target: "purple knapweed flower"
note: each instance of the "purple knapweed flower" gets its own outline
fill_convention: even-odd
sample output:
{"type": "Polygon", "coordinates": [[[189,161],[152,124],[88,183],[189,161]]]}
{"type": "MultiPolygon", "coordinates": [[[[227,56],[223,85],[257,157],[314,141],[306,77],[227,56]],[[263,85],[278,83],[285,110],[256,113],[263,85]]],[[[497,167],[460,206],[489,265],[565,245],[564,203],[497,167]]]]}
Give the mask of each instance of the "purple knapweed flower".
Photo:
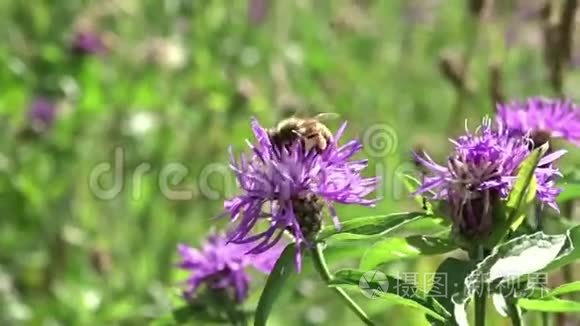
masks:
{"type": "Polygon", "coordinates": [[[74,34],[71,46],[73,52],[82,55],[98,55],[105,54],[108,50],[107,46],[102,36],[98,33],[86,30],[80,30],[74,34]]]}
{"type": "Polygon", "coordinates": [[[178,245],[178,249],[181,259],[178,266],[192,273],[187,280],[184,295],[188,299],[194,296],[199,287],[204,283],[210,290],[225,290],[232,294],[236,302],[240,303],[247,297],[250,279],[245,269],[250,266],[264,273],[270,273],[283,248],[282,246],[276,246],[266,253],[258,255],[247,254],[251,246],[228,243],[225,236],[213,234],[203,245],[201,251],[183,244],[178,245]]]}
{"type": "MultiPolygon", "coordinates": [[[[509,194],[517,178],[518,169],[521,164],[531,152],[531,139],[526,136],[513,136],[508,129],[501,124],[493,125],[491,120],[486,117],[480,127],[473,132],[466,130],[466,134],[451,142],[455,145],[453,153],[448,157],[446,166],[435,163],[427,154],[416,154],[416,160],[420,162],[428,172],[417,192],[435,200],[441,200],[447,202],[454,226],[462,235],[485,237],[491,230],[493,219],[492,215],[494,204],[499,200],[505,200],[509,194]]],[[[535,176],[537,183],[537,199],[542,203],[550,206],[557,210],[556,198],[560,191],[554,184],[554,177],[560,176],[560,172],[550,164],[564,154],[565,150],[560,150],[543,157],[535,171],[535,176]]]]}
{"type": "Polygon", "coordinates": [[[28,112],[28,119],[30,124],[35,130],[42,131],[47,129],[51,127],[54,122],[56,115],[57,108],[55,103],[47,98],[42,97],[38,97],[31,103],[28,112]]]}
{"type": "Polygon", "coordinates": [[[303,141],[299,140],[288,146],[276,146],[267,132],[254,118],[251,124],[255,136],[257,140],[256,144],[248,143],[252,151],[252,156],[241,155],[239,162],[231,154],[231,167],[235,173],[241,189],[241,194],[224,202],[225,210],[237,224],[230,237],[233,243],[253,243],[252,253],[259,253],[267,251],[281,239],[284,233],[291,235],[296,243],[295,265],[298,272],[301,268],[301,245],[311,245],[320,228],[324,208],[327,207],[337,229],[340,225],[333,203],[373,205],[375,200],[364,198],[376,189],[377,178],[363,178],[360,173],[367,165],[367,160],[351,160],[352,156],[362,149],[362,143],[352,140],[339,147],[338,142],[347,126],[345,122],[324,150],[319,151],[315,148],[308,149],[303,141]],[[269,226],[265,231],[252,235],[252,231],[260,220],[269,222],[269,226]]]}
{"type": "Polygon", "coordinates": [[[502,124],[514,134],[524,135],[529,133],[533,140],[535,146],[539,146],[553,138],[562,138],[573,143],[580,147],[580,110],[571,100],[550,99],[539,97],[533,97],[523,102],[515,102],[497,105],[497,121],[502,124]]]}

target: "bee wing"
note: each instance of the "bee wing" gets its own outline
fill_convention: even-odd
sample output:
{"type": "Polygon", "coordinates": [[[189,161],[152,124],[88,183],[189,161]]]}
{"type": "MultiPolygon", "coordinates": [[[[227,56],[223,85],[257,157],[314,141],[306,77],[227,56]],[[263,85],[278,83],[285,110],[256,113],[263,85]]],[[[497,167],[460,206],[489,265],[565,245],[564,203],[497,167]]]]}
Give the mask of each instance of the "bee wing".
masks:
{"type": "Polygon", "coordinates": [[[340,116],[339,115],[338,113],[334,113],[328,112],[330,113],[320,113],[318,114],[313,118],[319,121],[326,121],[336,119],[340,116]]]}

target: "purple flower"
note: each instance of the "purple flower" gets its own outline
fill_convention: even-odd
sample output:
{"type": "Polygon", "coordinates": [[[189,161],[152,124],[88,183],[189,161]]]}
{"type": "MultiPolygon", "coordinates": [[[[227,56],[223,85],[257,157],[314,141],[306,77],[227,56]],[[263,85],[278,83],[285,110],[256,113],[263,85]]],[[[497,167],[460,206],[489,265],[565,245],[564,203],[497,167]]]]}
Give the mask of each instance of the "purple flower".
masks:
{"type": "Polygon", "coordinates": [[[97,55],[104,54],[108,51],[108,49],[102,36],[94,32],[86,31],[79,31],[75,33],[72,42],[72,51],[78,54],[85,55],[89,55],[93,54],[97,55]]]}
{"type": "Polygon", "coordinates": [[[248,17],[250,21],[255,24],[259,24],[263,22],[267,13],[268,9],[268,5],[267,0],[248,0],[248,17]]]}
{"type": "Polygon", "coordinates": [[[344,123],[325,149],[319,153],[316,149],[307,150],[303,141],[297,141],[289,146],[279,146],[274,145],[266,130],[254,119],[252,123],[253,132],[257,140],[255,145],[248,143],[252,151],[252,156],[241,155],[239,162],[231,154],[231,167],[235,173],[241,189],[241,194],[225,202],[225,209],[231,216],[232,220],[238,222],[230,237],[233,243],[255,243],[250,253],[261,253],[276,245],[286,232],[292,236],[297,245],[295,261],[297,271],[301,270],[301,248],[303,244],[310,245],[321,227],[323,209],[327,207],[336,227],[340,227],[333,203],[372,205],[376,201],[364,198],[376,188],[377,178],[362,178],[361,171],[368,165],[366,160],[351,161],[352,156],[361,150],[362,146],[358,141],[352,140],[339,147],[337,143],[344,131],[347,123],[344,123]],[[270,226],[264,231],[251,236],[252,231],[259,221],[266,221],[270,226]]]}
{"type": "MultiPolygon", "coordinates": [[[[519,166],[531,152],[529,144],[533,141],[525,136],[513,136],[501,123],[493,126],[491,120],[486,117],[480,127],[474,132],[466,131],[466,135],[460,137],[452,142],[455,147],[454,152],[448,157],[447,164],[443,166],[436,163],[426,154],[420,155],[416,154],[416,159],[429,171],[417,193],[426,195],[432,199],[446,201],[450,209],[450,214],[456,228],[462,234],[471,236],[475,235],[486,236],[491,230],[493,220],[492,215],[493,205],[499,200],[505,200],[509,194],[516,180],[519,166]]],[[[560,191],[555,187],[554,178],[561,175],[558,170],[550,164],[564,154],[564,149],[543,157],[535,171],[535,175],[537,183],[537,199],[557,210],[556,198],[560,191]]]]}
{"type": "Polygon", "coordinates": [[[185,298],[191,298],[203,283],[213,290],[231,290],[236,301],[241,302],[247,297],[250,279],[246,271],[247,266],[251,266],[264,273],[270,273],[283,248],[278,245],[268,252],[258,255],[245,254],[252,248],[247,245],[228,243],[225,236],[217,235],[211,235],[201,250],[195,249],[183,244],[178,245],[178,251],[181,257],[179,268],[191,271],[184,294],[185,298]]]}
{"type": "Polygon", "coordinates": [[[568,100],[550,99],[539,97],[533,97],[524,102],[514,102],[507,104],[497,104],[497,121],[505,126],[515,134],[522,135],[530,133],[535,145],[539,146],[546,142],[552,138],[564,138],[580,147],[580,111],[572,101],[568,100]]]}
{"type": "Polygon", "coordinates": [[[28,118],[30,123],[35,129],[40,130],[45,130],[51,127],[55,119],[57,109],[55,103],[48,99],[43,97],[37,97],[31,104],[28,111],[28,118]]]}

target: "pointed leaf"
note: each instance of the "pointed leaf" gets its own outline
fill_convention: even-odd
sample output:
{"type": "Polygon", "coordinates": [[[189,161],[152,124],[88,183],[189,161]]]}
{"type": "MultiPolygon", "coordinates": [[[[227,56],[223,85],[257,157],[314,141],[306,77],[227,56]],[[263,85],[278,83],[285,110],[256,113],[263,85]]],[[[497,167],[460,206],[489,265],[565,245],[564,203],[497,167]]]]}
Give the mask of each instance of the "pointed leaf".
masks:
{"type": "Polygon", "coordinates": [[[395,260],[407,258],[415,258],[422,255],[436,255],[446,253],[458,248],[450,239],[425,236],[412,236],[404,238],[388,238],[378,242],[368,249],[363,256],[359,265],[360,269],[364,270],[368,270],[389,262],[395,260]]]}
{"type": "Polygon", "coordinates": [[[577,281],[565,284],[564,284],[556,288],[549,292],[548,296],[551,297],[556,297],[556,296],[580,291],[580,281],[577,281]]]}
{"type": "Polygon", "coordinates": [[[547,300],[527,299],[523,298],[519,299],[517,303],[519,307],[530,311],[553,312],[580,312],[580,302],[570,301],[571,300],[553,299],[547,300]]]}
{"type": "Polygon", "coordinates": [[[580,226],[576,226],[568,230],[566,236],[566,242],[563,249],[559,254],[558,257],[545,268],[542,271],[547,272],[557,269],[574,262],[580,259],[580,226]]]}
{"type": "Polygon", "coordinates": [[[505,278],[516,278],[543,270],[547,266],[559,255],[566,242],[566,236],[562,235],[547,235],[541,232],[530,235],[524,235],[509,241],[495,248],[492,253],[477,265],[476,269],[469,274],[465,279],[465,289],[463,293],[454,297],[454,302],[462,306],[478,291],[484,287],[489,288],[492,282],[496,281],[500,281],[505,278]]]}
{"type": "MultiPolygon", "coordinates": [[[[404,173],[401,177],[403,182],[410,194],[415,193],[416,190],[420,188],[421,182],[412,176],[404,173]]],[[[427,201],[426,198],[420,195],[414,196],[415,201],[425,209],[428,214],[433,214],[433,208],[432,204],[427,201]]]]}
{"type": "Polygon", "coordinates": [[[440,232],[444,231],[447,227],[443,225],[443,219],[438,217],[426,214],[422,212],[413,212],[409,213],[399,213],[386,215],[372,216],[356,218],[343,222],[340,231],[333,226],[325,226],[318,236],[318,241],[324,240],[332,237],[332,240],[336,241],[357,240],[374,239],[405,230],[415,231],[419,230],[423,233],[440,232]]]}
{"type": "Polygon", "coordinates": [[[522,163],[519,168],[517,175],[517,179],[509,195],[506,203],[508,216],[508,224],[513,231],[520,225],[523,220],[526,207],[532,203],[535,197],[537,185],[534,175],[535,170],[541,158],[547,150],[549,145],[546,143],[532,152],[522,163]]]}
{"type": "Polygon", "coordinates": [[[523,235],[495,248],[491,255],[482,261],[474,272],[481,275],[469,275],[472,276],[485,276],[485,280],[489,282],[506,277],[516,277],[539,271],[546,267],[550,262],[556,258],[566,242],[566,237],[562,235],[547,235],[541,232],[530,235],[523,235]]]}
{"type": "Polygon", "coordinates": [[[437,320],[443,321],[450,316],[449,312],[444,309],[439,303],[412,284],[406,283],[399,279],[383,274],[378,271],[371,271],[367,272],[349,269],[339,271],[334,275],[334,279],[329,284],[332,286],[337,286],[364,291],[372,291],[372,295],[381,298],[385,299],[395,304],[399,304],[420,310],[437,320]]]}
{"type": "Polygon", "coordinates": [[[533,235],[526,235],[515,239],[507,243],[498,250],[495,255],[490,256],[491,258],[484,260],[482,264],[484,270],[488,265],[489,281],[505,277],[517,277],[536,272],[541,270],[557,257],[565,243],[566,237],[562,235],[551,236],[541,233],[537,233],[533,235]]]}
{"type": "Polygon", "coordinates": [[[257,326],[265,326],[269,315],[277,297],[282,289],[283,286],[290,276],[294,271],[294,266],[295,244],[290,244],[285,248],[275,265],[267,280],[263,291],[260,297],[256,311],[254,324],[257,326]]]}

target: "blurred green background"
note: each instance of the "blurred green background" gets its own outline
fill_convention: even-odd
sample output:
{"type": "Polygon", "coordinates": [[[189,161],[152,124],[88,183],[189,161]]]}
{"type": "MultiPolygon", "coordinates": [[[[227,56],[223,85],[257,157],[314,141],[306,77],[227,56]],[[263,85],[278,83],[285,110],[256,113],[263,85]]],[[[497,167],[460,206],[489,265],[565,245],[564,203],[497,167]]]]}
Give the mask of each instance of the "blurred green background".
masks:
{"type": "MultiPolygon", "coordinates": [[[[227,170],[227,148],[231,144],[236,152],[245,150],[245,138],[250,138],[249,119],[254,115],[267,127],[287,115],[337,111],[342,119],[328,123],[333,130],[341,120],[349,120],[348,136],[363,138],[371,165],[367,174],[379,174],[384,180],[377,194],[384,198],[376,208],[339,207],[340,218],[420,208],[407,195],[396,175],[414,170],[410,158],[411,148],[423,148],[441,159],[447,148],[447,138],[461,130],[467,117],[473,127],[484,114],[492,114],[494,99],[558,94],[551,81],[544,49],[544,1],[499,1],[479,18],[466,1],[420,0],[352,0],[318,1],[312,0],[188,1],[182,0],[24,1],[0,1],[0,289],[0,325],[144,325],[164,315],[180,304],[179,283],[186,275],[174,269],[176,244],[182,242],[198,247],[210,228],[226,228],[228,219],[214,220],[223,207],[223,199],[235,192],[232,175],[227,170]],[[372,126],[386,132],[376,137],[369,132],[372,126]],[[160,178],[168,181],[169,189],[160,186],[160,178]]],[[[357,325],[358,321],[306,265],[305,270],[274,307],[271,325],[357,325]]],[[[426,325],[423,315],[406,308],[392,307],[357,294],[356,299],[378,320],[390,325],[426,325]]],[[[433,272],[442,257],[390,264],[384,269],[391,274],[404,271],[433,272]]],[[[580,77],[572,59],[564,72],[562,93],[575,98],[580,77]]],[[[256,275],[249,307],[256,303],[265,277],[256,275]]],[[[334,260],[330,252],[331,269],[350,264],[334,260]]],[[[353,248],[353,258],[366,248],[353,248]]],[[[508,323],[497,316],[494,324],[508,323]]],[[[574,154],[565,160],[570,167],[574,154]]]]}

